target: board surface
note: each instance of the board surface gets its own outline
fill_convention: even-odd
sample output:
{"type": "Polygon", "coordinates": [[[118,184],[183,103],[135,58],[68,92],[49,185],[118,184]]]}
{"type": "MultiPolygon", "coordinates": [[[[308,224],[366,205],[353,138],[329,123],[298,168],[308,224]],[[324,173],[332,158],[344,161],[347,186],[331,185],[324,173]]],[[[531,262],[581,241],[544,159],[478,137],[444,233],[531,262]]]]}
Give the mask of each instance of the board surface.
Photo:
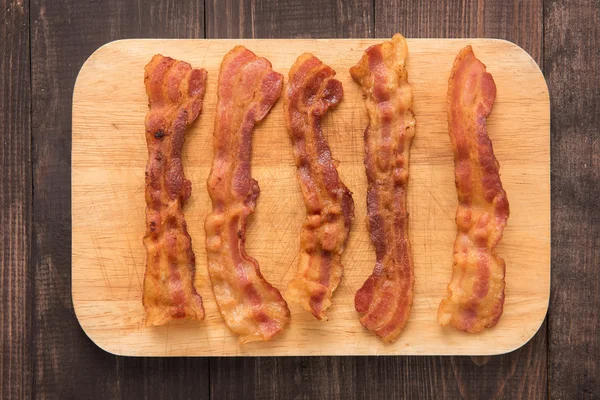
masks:
{"type": "MultiPolygon", "coordinates": [[[[76,81],[73,98],[72,161],[72,295],[76,314],[84,331],[98,346],[114,354],[138,356],[198,356],[448,354],[483,355],[508,352],[523,345],[536,333],[547,312],[550,284],[550,123],[548,89],[538,66],[525,51],[510,42],[492,39],[409,39],[408,74],[413,90],[417,128],[411,151],[408,203],[415,270],[414,304],[409,322],[395,343],[386,345],[361,325],[354,307],[354,294],[371,273],[376,257],[366,229],[366,178],[363,165],[363,133],[368,121],[359,87],[352,80],[347,70],[359,60],[365,48],[384,39],[212,40],[160,40],[138,39],[111,42],[97,50],[84,64],[76,81]],[[292,320],[286,330],[272,341],[240,345],[226,327],[216,307],[206,269],[204,219],[212,206],[205,186],[212,160],[212,134],[216,103],[216,84],[221,58],[238,43],[271,61],[275,70],[285,75],[299,54],[310,51],[335,70],[344,87],[344,101],[324,119],[323,127],[342,179],[353,193],[356,216],[344,258],[345,273],[328,312],[329,321],[321,322],[291,302],[292,320]],[[437,325],[437,309],[451,277],[452,249],[456,231],[454,217],[457,204],[451,146],[447,131],[446,106],[447,81],[456,53],[470,43],[477,57],[486,64],[497,85],[497,99],[487,123],[512,213],[497,252],[506,262],[506,298],[503,315],[496,327],[474,335],[437,325]],[[157,52],[208,70],[208,83],[202,114],[187,133],[183,156],[185,174],[192,183],[192,195],[184,210],[196,258],[196,286],[205,303],[205,321],[177,321],[161,327],[144,327],[141,297],[145,265],[144,232],[144,174],[147,157],[143,122],[148,109],[143,80],[144,66],[157,52]]],[[[262,189],[247,234],[247,253],[258,260],[264,277],[283,292],[297,270],[299,234],[305,211],[293,161],[293,152],[283,121],[281,98],[253,135],[252,174],[262,189]]]]}

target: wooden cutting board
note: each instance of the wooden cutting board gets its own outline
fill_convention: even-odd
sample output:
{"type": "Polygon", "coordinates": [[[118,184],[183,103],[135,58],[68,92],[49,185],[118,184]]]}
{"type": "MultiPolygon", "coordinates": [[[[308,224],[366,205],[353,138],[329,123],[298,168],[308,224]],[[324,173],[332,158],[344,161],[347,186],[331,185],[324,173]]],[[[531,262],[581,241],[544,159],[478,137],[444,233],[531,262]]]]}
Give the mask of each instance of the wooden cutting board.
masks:
{"type": "MultiPolygon", "coordinates": [[[[144,356],[324,355],[449,354],[487,355],[508,352],[525,344],[538,330],[547,312],[550,282],[550,170],[549,100],[546,82],[534,60],[519,47],[507,41],[488,39],[409,39],[408,73],[413,88],[417,130],[412,147],[408,201],[416,278],[412,313],[405,331],[394,344],[385,344],[360,325],[354,306],[354,295],[374,267],[375,254],[366,229],[366,179],[363,164],[363,132],[367,124],[362,95],[348,73],[367,47],[382,41],[377,39],[301,40],[127,40],[112,42],[98,49],[86,62],[78,75],[73,97],[72,164],[72,295],[76,313],[83,330],[100,347],[114,354],[144,356]],[[275,340],[240,345],[226,327],[216,307],[206,269],[204,220],[211,207],[205,184],[212,160],[212,134],[216,103],[216,85],[221,57],[238,43],[271,60],[274,69],[286,75],[298,55],[309,50],[335,69],[345,89],[344,101],[325,119],[324,128],[342,179],[354,194],[356,217],[344,258],[344,277],[334,296],[327,323],[319,321],[292,303],[292,322],[275,340]],[[451,276],[452,249],[456,231],[454,219],[457,199],[454,183],[453,156],[447,131],[446,104],[447,81],[456,53],[468,43],[487,66],[497,83],[497,99],[487,125],[500,166],[512,213],[497,253],[506,260],[506,299],[504,313],[497,326],[480,334],[470,335],[436,323],[437,310],[451,276]],[[194,187],[185,211],[196,257],[196,286],[203,297],[207,316],[203,322],[187,321],[151,328],[143,326],[142,287],[145,266],[144,231],[144,175],[147,153],[144,135],[144,118],[148,109],[143,80],[144,66],[156,52],[208,70],[208,84],[202,114],[187,134],[183,158],[185,172],[194,187]]],[[[292,148],[284,126],[281,99],[254,133],[252,171],[261,188],[256,212],[247,233],[247,252],[258,260],[266,279],[283,291],[296,272],[299,246],[299,231],[306,213],[295,174],[292,148]]]]}

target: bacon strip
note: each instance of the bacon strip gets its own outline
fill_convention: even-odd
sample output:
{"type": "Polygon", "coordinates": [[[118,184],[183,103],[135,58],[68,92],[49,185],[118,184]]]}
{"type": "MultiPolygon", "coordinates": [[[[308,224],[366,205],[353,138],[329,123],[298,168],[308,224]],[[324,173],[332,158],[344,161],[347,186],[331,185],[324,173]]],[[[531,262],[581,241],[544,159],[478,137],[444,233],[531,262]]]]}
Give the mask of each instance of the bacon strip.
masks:
{"type": "Polygon", "coordinates": [[[293,143],[298,178],[302,191],[307,212],[307,216],[302,228],[300,258],[296,277],[289,285],[286,294],[286,299],[299,303],[319,320],[326,320],[325,310],[331,305],[332,292],[338,287],[343,271],[341,256],[347,243],[351,225],[354,215],[354,204],[351,193],[339,178],[330,149],[321,129],[321,119],[330,107],[336,106],[344,96],[341,82],[332,78],[336,72],[310,53],[305,53],[299,57],[289,72],[289,83],[284,104],[284,113],[287,128],[293,143]]]}
{"type": "Polygon", "coordinates": [[[246,227],[248,216],[254,212],[259,190],[258,182],[250,177],[251,139],[255,124],[263,119],[280,96],[284,76],[273,71],[269,62],[241,46],[237,46],[224,57],[221,66],[218,84],[218,97],[214,133],[214,159],[208,182],[208,189],[213,205],[213,212],[207,216],[205,223],[208,269],[215,297],[221,313],[228,327],[239,336],[240,343],[270,339],[279,333],[289,320],[290,314],[287,304],[278,290],[268,283],[261,275],[257,261],[245,253],[246,227]]]}
{"type": "Polygon", "coordinates": [[[413,264],[408,231],[408,216],[406,204],[410,147],[415,130],[415,119],[411,110],[412,100],[412,89],[408,82],[404,63],[408,53],[407,43],[403,35],[397,34],[391,40],[368,48],[359,63],[349,70],[355,81],[360,84],[366,97],[366,107],[370,121],[365,133],[365,156],[364,160],[368,182],[367,197],[367,213],[370,236],[376,250],[376,264],[372,274],[357,292],[355,298],[355,309],[364,316],[359,319],[363,325],[387,342],[394,342],[406,324],[412,307],[414,277],[413,264]]]}
{"type": "Polygon", "coordinates": [[[195,259],[182,208],[191,193],[191,182],[184,177],[181,157],[186,127],[196,119],[201,111],[207,73],[204,69],[194,69],[187,63],[156,54],[145,68],[145,83],[150,109],[145,121],[148,152],[148,160],[145,177],[146,191],[146,231],[143,241],[147,251],[147,262],[144,280],[143,302],[146,312],[146,326],[163,325],[170,320],[184,318],[202,320],[205,314],[201,298],[194,287],[195,259]]]}
{"type": "Polygon", "coordinates": [[[499,165],[494,155],[492,144],[486,130],[486,119],[491,112],[496,94],[496,87],[491,74],[487,73],[485,65],[476,58],[471,47],[467,46],[457,56],[450,76],[448,95],[448,112],[449,132],[454,153],[455,167],[455,179],[459,203],[456,215],[457,235],[454,246],[453,276],[448,288],[448,297],[442,301],[438,310],[438,322],[443,325],[450,324],[459,330],[474,333],[495,326],[503,312],[505,261],[496,255],[495,248],[502,236],[509,214],[509,204],[499,176],[499,165]]]}

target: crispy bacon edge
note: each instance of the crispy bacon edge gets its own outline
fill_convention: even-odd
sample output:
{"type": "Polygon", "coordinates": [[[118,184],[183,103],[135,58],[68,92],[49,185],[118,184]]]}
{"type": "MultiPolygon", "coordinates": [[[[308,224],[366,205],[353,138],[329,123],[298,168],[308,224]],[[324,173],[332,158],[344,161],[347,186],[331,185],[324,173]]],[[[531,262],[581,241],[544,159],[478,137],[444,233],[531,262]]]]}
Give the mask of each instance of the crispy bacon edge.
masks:
{"type": "Polygon", "coordinates": [[[281,332],[290,319],[289,309],[280,292],[263,278],[256,260],[246,254],[245,247],[247,218],[254,212],[259,191],[258,182],[250,177],[250,167],[252,134],[255,124],[264,119],[281,94],[283,75],[273,71],[270,62],[256,55],[242,46],[237,46],[224,57],[221,66],[218,84],[218,101],[215,120],[214,137],[214,158],[207,184],[213,207],[212,213],[208,215],[205,222],[208,269],[213,290],[220,312],[231,331],[239,336],[239,343],[270,339],[281,332]]]}
{"type": "Polygon", "coordinates": [[[296,60],[289,73],[289,81],[284,100],[284,113],[286,126],[294,148],[297,177],[302,190],[307,215],[302,227],[299,264],[296,277],[290,282],[286,294],[287,299],[298,303],[320,320],[327,320],[325,311],[331,304],[332,294],[339,285],[343,272],[341,257],[347,244],[354,213],[354,205],[352,194],[340,179],[329,146],[321,128],[321,120],[330,107],[334,107],[342,100],[343,90],[341,82],[333,78],[336,72],[310,53],[305,53],[296,60]]]}
{"type": "Polygon", "coordinates": [[[413,296],[414,276],[412,253],[408,233],[407,191],[409,172],[409,151],[415,131],[415,120],[412,110],[412,89],[408,82],[405,61],[409,51],[406,40],[401,34],[395,34],[391,40],[367,49],[359,63],[349,71],[356,82],[360,84],[366,97],[366,107],[370,121],[365,133],[365,164],[368,183],[367,196],[367,222],[371,239],[376,249],[376,264],[372,274],[357,292],[355,298],[355,308],[362,316],[359,322],[386,342],[393,342],[405,327],[410,314],[413,296]]]}
{"type": "Polygon", "coordinates": [[[199,116],[205,91],[207,72],[203,69],[194,69],[187,63],[157,54],[146,66],[144,80],[150,108],[145,120],[148,161],[145,175],[146,231],[143,241],[147,251],[147,261],[144,279],[143,302],[146,312],[145,325],[150,326],[162,325],[173,319],[190,319],[203,320],[205,315],[202,300],[194,287],[195,267],[195,258],[182,209],[191,193],[191,182],[185,178],[181,158],[186,128],[199,116]]]}
{"type": "Polygon", "coordinates": [[[471,47],[467,46],[456,57],[450,77],[447,101],[449,130],[455,161],[455,179],[459,203],[456,215],[457,235],[454,245],[452,280],[448,286],[448,297],[441,302],[438,311],[438,322],[442,325],[450,324],[461,331],[476,333],[496,325],[503,311],[505,266],[504,260],[496,255],[495,248],[502,236],[509,214],[509,204],[500,179],[499,168],[486,127],[486,120],[492,110],[496,94],[496,88],[492,75],[486,72],[486,66],[476,58],[471,47]]]}

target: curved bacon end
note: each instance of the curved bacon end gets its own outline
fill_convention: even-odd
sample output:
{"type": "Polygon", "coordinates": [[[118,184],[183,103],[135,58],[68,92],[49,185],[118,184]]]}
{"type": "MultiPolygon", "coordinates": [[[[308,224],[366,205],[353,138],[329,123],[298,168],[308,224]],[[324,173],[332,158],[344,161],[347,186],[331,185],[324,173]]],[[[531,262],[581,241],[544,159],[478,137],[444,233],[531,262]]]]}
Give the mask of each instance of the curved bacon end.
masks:
{"type": "Polygon", "coordinates": [[[237,46],[224,57],[221,66],[218,84],[218,97],[214,133],[214,158],[207,184],[214,211],[207,216],[205,223],[209,275],[219,309],[228,327],[239,336],[240,343],[270,339],[279,333],[289,321],[290,313],[287,304],[278,290],[266,281],[261,274],[256,260],[246,254],[245,247],[247,218],[254,212],[259,191],[258,182],[251,178],[250,171],[252,133],[256,123],[264,118],[280,96],[284,76],[273,71],[269,62],[241,46],[237,46]]]}
{"type": "Polygon", "coordinates": [[[346,246],[354,213],[354,204],[351,193],[339,178],[330,149],[321,129],[321,119],[330,107],[336,106],[344,96],[341,82],[333,78],[336,72],[309,53],[299,56],[289,73],[289,83],[284,100],[284,112],[287,128],[293,144],[298,178],[302,191],[307,212],[307,216],[302,228],[300,258],[296,278],[290,282],[286,295],[286,299],[299,303],[319,320],[326,320],[325,310],[331,305],[332,294],[338,286],[343,272],[341,256],[346,246]]]}
{"type": "Polygon", "coordinates": [[[195,259],[182,208],[191,193],[191,182],[184,177],[181,157],[186,127],[197,118],[202,108],[207,72],[203,69],[194,69],[187,63],[156,54],[145,68],[145,83],[150,109],[146,117],[146,138],[148,150],[148,161],[145,178],[146,190],[146,231],[143,241],[147,251],[147,262],[144,280],[143,301],[146,312],[146,326],[163,325],[170,320],[184,318],[202,320],[205,314],[201,298],[194,287],[195,259]]]}
{"type": "Polygon", "coordinates": [[[376,250],[376,264],[372,274],[357,292],[355,298],[355,309],[364,316],[359,319],[363,325],[387,342],[394,342],[408,321],[412,304],[414,279],[413,263],[408,231],[407,192],[410,145],[414,136],[416,122],[412,110],[412,89],[408,82],[405,62],[408,52],[406,39],[397,33],[391,40],[368,48],[359,63],[349,70],[355,81],[360,84],[366,97],[366,106],[370,121],[365,133],[365,165],[368,182],[367,197],[367,213],[370,236],[376,250]]]}
{"type": "Polygon", "coordinates": [[[467,46],[456,58],[450,78],[447,103],[450,136],[454,153],[455,167],[455,179],[459,203],[456,214],[457,234],[454,246],[453,265],[453,276],[448,288],[448,297],[442,301],[438,310],[438,320],[441,325],[449,324],[462,331],[473,333],[495,326],[503,312],[505,261],[496,255],[495,248],[500,240],[509,215],[509,204],[499,176],[499,165],[494,155],[491,141],[486,130],[486,120],[492,109],[496,94],[496,87],[492,76],[486,72],[486,67],[474,55],[471,47],[467,46]]]}

